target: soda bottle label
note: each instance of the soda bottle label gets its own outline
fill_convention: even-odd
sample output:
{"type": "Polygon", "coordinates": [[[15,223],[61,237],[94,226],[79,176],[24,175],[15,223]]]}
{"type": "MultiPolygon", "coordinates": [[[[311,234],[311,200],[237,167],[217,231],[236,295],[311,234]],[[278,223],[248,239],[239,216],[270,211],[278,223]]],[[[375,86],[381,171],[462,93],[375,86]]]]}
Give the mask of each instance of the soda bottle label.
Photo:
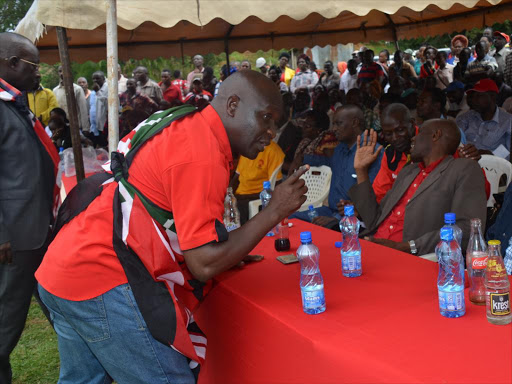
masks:
{"type": "Polygon", "coordinates": [[[303,305],[304,309],[315,309],[325,304],[325,300],[324,289],[308,290],[302,289],[302,295],[303,305]]]}
{"type": "Polygon", "coordinates": [[[507,278],[507,274],[505,269],[502,265],[501,263],[497,262],[497,260],[493,259],[487,261],[487,263],[488,275],[490,279],[500,279],[507,278]]]}
{"type": "Polygon", "coordinates": [[[490,293],[490,304],[491,314],[497,316],[505,316],[511,314],[510,305],[510,292],[504,293],[490,293]]]}
{"type": "Polygon", "coordinates": [[[458,311],[464,309],[464,296],[463,292],[451,292],[443,291],[439,290],[439,301],[440,309],[444,311],[458,311]]]}
{"type": "Polygon", "coordinates": [[[487,265],[487,261],[488,257],[486,256],[484,257],[473,257],[472,260],[472,269],[477,270],[485,269],[487,265]]]}
{"type": "Polygon", "coordinates": [[[226,229],[229,233],[230,232],[234,230],[239,228],[240,226],[234,223],[230,223],[232,224],[228,224],[226,225],[226,229]]]}

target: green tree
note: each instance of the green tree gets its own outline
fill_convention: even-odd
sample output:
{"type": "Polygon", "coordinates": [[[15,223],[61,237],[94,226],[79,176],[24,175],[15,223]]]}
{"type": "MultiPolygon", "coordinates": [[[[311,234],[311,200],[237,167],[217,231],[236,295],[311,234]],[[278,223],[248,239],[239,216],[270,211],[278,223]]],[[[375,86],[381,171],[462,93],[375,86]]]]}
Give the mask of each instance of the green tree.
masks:
{"type": "Polygon", "coordinates": [[[13,31],[19,22],[26,14],[32,4],[33,0],[0,0],[0,32],[13,31]]]}

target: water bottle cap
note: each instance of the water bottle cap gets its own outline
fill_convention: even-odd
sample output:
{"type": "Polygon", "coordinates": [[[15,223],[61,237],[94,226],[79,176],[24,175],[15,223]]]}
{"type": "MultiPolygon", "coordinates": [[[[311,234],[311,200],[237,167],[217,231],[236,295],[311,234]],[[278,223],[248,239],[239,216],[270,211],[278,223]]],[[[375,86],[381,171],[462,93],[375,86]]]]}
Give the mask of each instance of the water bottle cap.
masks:
{"type": "Polygon", "coordinates": [[[456,214],[454,213],[445,213],[444,217],[445,223],[454,224],[456,221],[456,214]]]}
{"type": "Polygon", "coordinates": [[[309,205],[308,208],[308,210],[311,210],[309,211],[314,210],[314,206],[313,205],[309,205]]]}
{"type": "Polygon", "coordinates": [[[441,240],[449,241],[453,240],[453,229],[450,227],[442,227],[440,231],[440,234],[441,240]]]}
{"type": "Polygon", "coordinates": [[[263,183],[263,187],[264,189],[268,189],[271,188],[271,184],[270,181],[264,181],[263,183]]]}
{"type": "Polygon", "coordinates": [[[300,239],[302,243],[308,243],[312,241],[312,239],[311,232],[307,231],[300,233],[300,239]]]}
{"type": "Polygon", "coordinates": [[[490,240],[489,242],[488,240],[488,245],[497,245],[497,246],[501,245],[501,241],[497,240],[490,240]]]}
{"type": "Polygon", "coordinates": [[[341,248],[342,246],[342,242],[340,241],[336,241],[335,243],[335,247],[337,248],[341,248]]]}
{"type": "Polygon", "coordinates": [[[352,205],[345,205],[344,208],[344,215],[347,216],[353,216],[354,214],[354,206],[352,205]]]}
{"type": "Polygon", "coordinates": [[[64,151],[64,147],[59,147],[59,153],[62,153],[64,151]]]}

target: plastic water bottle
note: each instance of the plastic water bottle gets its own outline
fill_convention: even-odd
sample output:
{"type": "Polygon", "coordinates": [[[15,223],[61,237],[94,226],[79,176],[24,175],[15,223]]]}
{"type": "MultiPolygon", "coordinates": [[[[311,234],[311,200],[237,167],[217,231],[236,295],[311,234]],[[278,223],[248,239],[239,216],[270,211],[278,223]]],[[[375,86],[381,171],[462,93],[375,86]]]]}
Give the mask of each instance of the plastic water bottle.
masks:
{"type": "Polygon", "coordinates": [[[480,305],[485,305],[485,287],[484,283],[487,260],[488,256],[487,245],[482,235],[481,220],[477,218],[475,219],[471,219],[471,231],[466,253],[466,263],[470,287],[469,290],[469,299],[473,304],[480,305]]]}
{"type": "Polygon", "coordinates": [[[510,284],[501,255],[501,242],[498,240],[491,240],[488,242],[489,248],[489,255],[487,263],[485,279],[486,295],[486,312],[488,321],[492,324],[501,325],[505,325],[512,322],[512,316],[510,304],[510,284]]]}
{"type": "Polygon", "coordinates": [[[506,250],[504,260],[504,264],[508,275],[512,275],[512,236],[509,241],[509,245],[506,250]]]}
{"type": "Polygon", "coordinates": [[[462,238],[463,234],[461,229],[455,224],[456,222],[456,214],[454,213],[445,213],[444,218],[445,222],[445,226],[450,226],[451,228],[452,226],[454,239],[458,242],[459,246],[462,247],[462,238]]]}
{"type": "Polygon", "coordinates": [[[318,214],[316,210],[313,205],[309,205],[308,208],[308,214],[307,212],[310,222],[312,222],[314,218],[318,217],[318,214]]]}
{"type": "Polygon", "coordinates": [[[228,232],[232,231],[240,227],[240,215],[239,211],[237,207],[237,200],[233,193],[233,189],[230,187],[227,188],[227,193],[225,197],[224,206],[224,217],[223,215],[224,224],[228,232]]]}
{"type": "Polygon", "coordinates": [[[340,228],[343,239],[341,249],[342,273],[344,277],[356,277],[361,276],[362,272],[361,252],[361,248],[358,235],[359,235],[360,222],[354,214],[354,209],[353,205],[344,205],[344,216],[340,222],[340,228]]]}
{"type": "Polygon", "coordinates": [[[318,314],[324,312],[326,308],[323,279],[319,267],[319,259],[320,255],[319,250],[312,242],[311,232],[302,232],[300,235],[301,244],[297,250],[297,257],[300,263],[301,269],[300,285],[304,312],[308,314],[318,314]]]}
{"type": "Polygon", "coordinates": [[[459,245],[453,236],[453,228],[449,226],[441,228],[440,234],[441,240],[435,248],[435,252],[438,258],[439,268],[438,283],[437,281],[438,288],[439,306],[441,315],[450,318],[462,317],[466,313],[464,297],[464,264],[461,250],[459,245]]]}
{"type": "MultiPolygon", "coordinates": [[[[263,184],[263,189],[261,193],[260,194],[260,198],[262,206],[262,209],[265,209],[267,205],[268,205],[270,201],[272,196],[272,192],[271,185],[270,181],[264,181],[263,184]]],[[[265,235],[268,236],[274,236],[274,232],[275,231],[271,230],[265,235]]]]}

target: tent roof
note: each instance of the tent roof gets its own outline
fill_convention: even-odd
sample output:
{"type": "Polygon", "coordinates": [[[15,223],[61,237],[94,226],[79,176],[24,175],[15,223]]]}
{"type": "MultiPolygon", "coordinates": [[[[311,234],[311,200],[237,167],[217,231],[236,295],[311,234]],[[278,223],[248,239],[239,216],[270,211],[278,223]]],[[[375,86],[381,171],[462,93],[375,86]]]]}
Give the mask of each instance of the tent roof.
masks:
{"type": "MultiPolygon", "coordinates": [[[[250,1],[234,0],[117,0],[119,59],[170,56],[192,55],[198,52],[222,53],[225,49],[225,40],[229,36],[229,51],[249,51],[320,46],[341,43],[375,41],[438,35],[491,24],[512,18],[512,0],[416,0],[407,2],[398,0],[360,0],[356,2],[344,0],[299,0],[289,1],[255,0],[250,1]]],[[[105,0],[35,0],[28,14],[19,24],[16,31],[37,42],[41,55],[41,61],[52,63],[59,60],[55,28],[50,26],[62,26],[68,28],[70,54],[73,61],[100,60],[106,57],[105,0]]]]}

